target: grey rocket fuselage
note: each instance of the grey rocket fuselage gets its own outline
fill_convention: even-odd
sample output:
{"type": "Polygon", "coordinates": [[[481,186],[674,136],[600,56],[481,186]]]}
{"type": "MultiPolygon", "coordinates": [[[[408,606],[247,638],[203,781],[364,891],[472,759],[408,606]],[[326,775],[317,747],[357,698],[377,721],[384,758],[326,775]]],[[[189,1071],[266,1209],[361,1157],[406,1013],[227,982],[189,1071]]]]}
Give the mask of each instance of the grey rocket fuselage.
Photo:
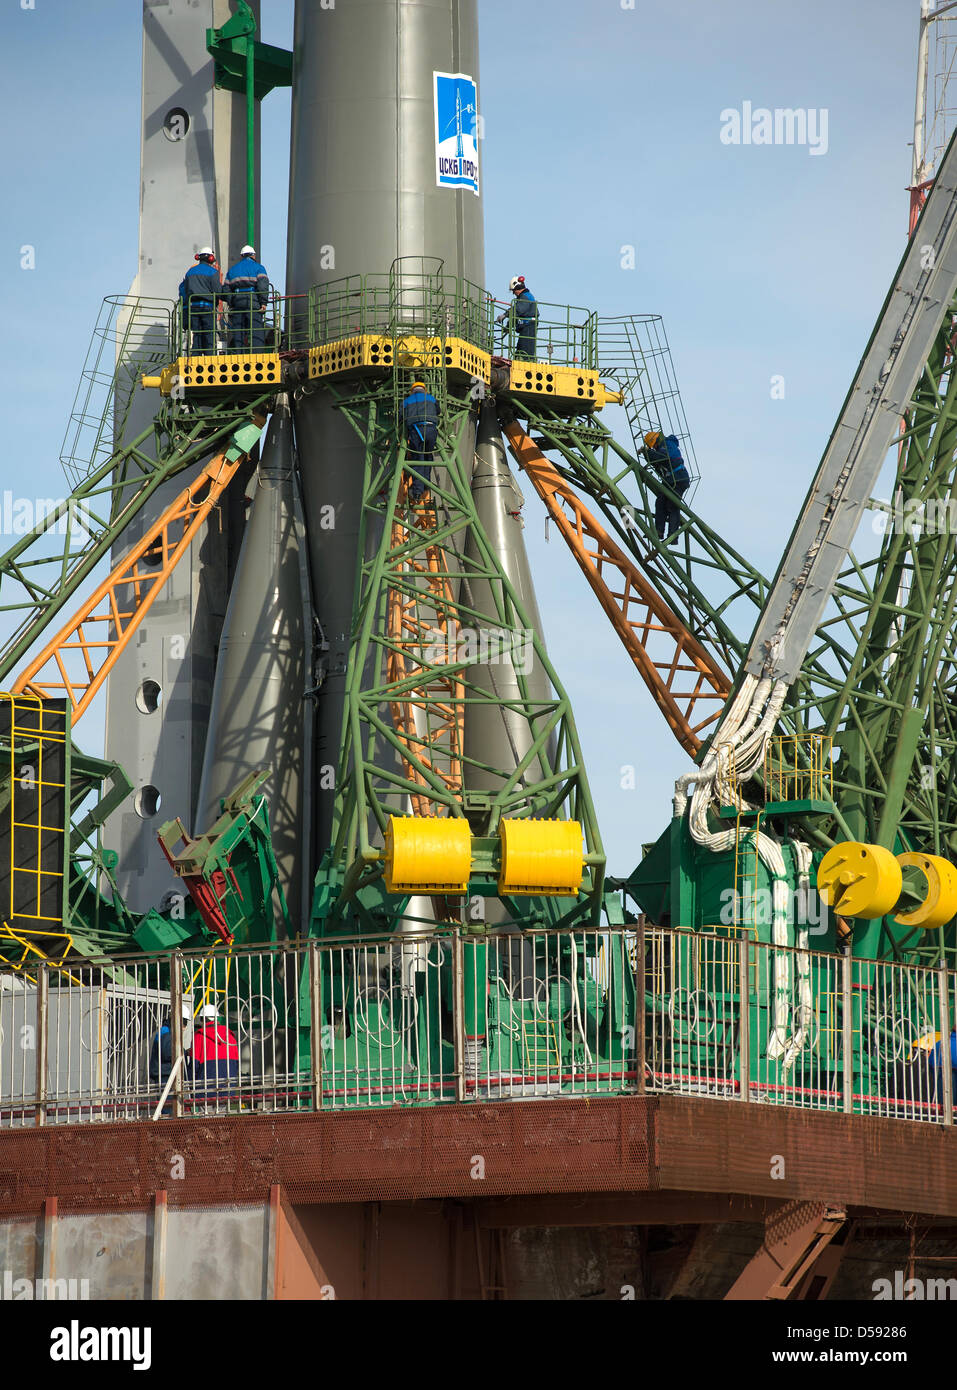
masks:
{"type": "MultiPolygon", "coordinates": [[[[298,0],[296,9],[286,293],[303,295],[316,285],[351,275],[387,275],[396,257],[425,257],[443,260],[445,274],[484,283],[484,235],[481,193],[437,186],[433,73],[465,74],[478,81],[477,0],[354,0],[327,10],[308,0],[298,0]]],[[[328,772],[338,764],[359,536],[364,445],[326,392],[320,389],[296,402],[294,413],[316,614],[327,646],[316,708],[315,844],[319,853],[329,841],[334,795],[328,772]]],[[[470,458],[470,442],[463,440],[464,457],[470,458]]]]}

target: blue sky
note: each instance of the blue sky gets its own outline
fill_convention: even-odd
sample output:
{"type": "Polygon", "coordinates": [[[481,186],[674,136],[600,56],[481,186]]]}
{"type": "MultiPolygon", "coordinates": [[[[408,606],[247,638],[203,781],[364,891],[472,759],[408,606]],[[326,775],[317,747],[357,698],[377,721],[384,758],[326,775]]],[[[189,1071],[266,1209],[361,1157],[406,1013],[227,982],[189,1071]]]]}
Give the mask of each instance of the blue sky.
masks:
{"type": "MultiPolygon", "coordinates": [[[[662,313],[702,476],[694,507],[757,566],[772,574],[905,245],[919,0],[805,0],[801,6],[765,0],[636,0],[632,10],[615,0],[479,0],[481,48],[480,105],[486,123],[482,159],[488,287],[504,297],[510,275],[524,273],[538,297],[613,313],[662,313]],[[729,146],[720,140],[722,110],[752,105],[828,110],[828,150],[816,157],[805,146],[729,146]],[[620,268],[624,245],[636,247],[635,270],[620,268]],[[771,377],[784,376],[784,400],[771,397],[771,377]]],[[[64,492],[59,453],[85,352],[102,297],[127,291],[136,266],[139,163],[141,8],[136,0],[36,0],[33,11],[7,0],[0,14],[0,56],[5,102],[2,237],[7,330],[0,341],[7,440],[0,487],[43,497],[64,492]],[[36,270],[19,269],[23,244],[36,246],[36,270]]],[[[668,821],[672,785],[687,763],[560,541],[545,542],[542,508],[527,484],[526,531],[550,653],[572,699],[613,873],[626,873],[668,821]],[[635,767],[636,790],[620,787],[625,764],[635,767]]],[[[289,93],[276,92],[263,105],[263,255],[275,283],[282,283],[288,164],[289,93]]],[[[293,0],[263,0],[263,39],[291,46],[293,0]]],[[[79,742],[98,752],[93,713],[79,742]]]]}

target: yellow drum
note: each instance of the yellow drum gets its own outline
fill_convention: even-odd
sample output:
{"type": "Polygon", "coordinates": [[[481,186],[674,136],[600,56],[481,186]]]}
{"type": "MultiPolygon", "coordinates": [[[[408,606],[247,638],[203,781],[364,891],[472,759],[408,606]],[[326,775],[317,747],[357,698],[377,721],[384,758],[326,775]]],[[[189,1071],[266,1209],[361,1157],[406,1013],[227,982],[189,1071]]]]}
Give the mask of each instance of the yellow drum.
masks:
{"type": "Polygon", "coordinates": [[[437,892],[462,894],[467,890],[471,865],[471,836],[469,824],[464,818],[404,817],[391,816],[387,828],[385,846],[385,874],[387,891],[391,893],[412,893],[437,892]]]}
{"type": "Polygon", "coordinates": [[[582,826],[576,821],[526,819],[502,820],[500,826],[501,859],[498,886],[499,894],[573,896],[580,888],[584,866],[582,826]]]}
{"type": "Polygon", "coordinates": [[[818,869],[817,886],[825,902],[843,917],[869,919],[879,918],[890,912],[900,897],[902,886],[901,867],[894,855],[884,847],[860,842],[842,842],[831,849],[825,856],[818,869]]]}
{"type": "Polygon", "coordinates": [[[907,926],[919,926],[926,929],[939,927],[951,920],[957,913],[957,869],[947,860],[939,856],[910,852],[896,856],[900,866],[915,866],[921,869],[927,881],[928,890],[924,901],[911,912],[898,914],[894,919],[896,923],[907,926]]]}

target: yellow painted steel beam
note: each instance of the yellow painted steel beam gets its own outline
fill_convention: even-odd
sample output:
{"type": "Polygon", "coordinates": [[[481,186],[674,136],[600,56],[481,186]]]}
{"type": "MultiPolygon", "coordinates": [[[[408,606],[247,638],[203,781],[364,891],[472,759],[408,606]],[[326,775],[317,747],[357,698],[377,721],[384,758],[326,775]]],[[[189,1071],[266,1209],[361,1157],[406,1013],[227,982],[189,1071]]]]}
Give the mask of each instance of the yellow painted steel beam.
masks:
{"type": "Polygon", "coordinates": [[[179,562],[247,455],[228,458],[224,451],[216,455],[190,485],[184,489],[137,544],[14,681],[12,693],[29,693],[38,697],[65,696],[71,701],[73,725],[82,716],[179,562]]]}
{"type": "MultiPolygon", "coordinates": [[[[445,370],[451,379],[467,384],[479,380],[491,384],[492,355],[461,338],[445,338],[410,335],[395,339],[379,334],[361,334],[308,349],[308,379],[314,380],[363,375],[371,371],[389,372],[398,367],[410,370],[445,370]]],[[[142,387],[158,389],[167,398],[175,391],[218,391],[282,384],[282,363],[277,353],[265,352],[244,354],[214,354],[180,357],[157,372],[142,375],[142,387]]],[[[575,402],[583,409],[601,410],[607,404],[621,403],[622,392],[609,389],[595,370],[542,362],[512,361],[508,364],[510,392],[514,395],[564,404],[575,402]]]]}
{"type": "Polygon", "coordinates": [[[718,719],[731,688],[731,680],[590,512],[516,421],[503,429],[515,460],[532,482],[681,746],[693,757],[701,747],[700,733],[718,719]]]}

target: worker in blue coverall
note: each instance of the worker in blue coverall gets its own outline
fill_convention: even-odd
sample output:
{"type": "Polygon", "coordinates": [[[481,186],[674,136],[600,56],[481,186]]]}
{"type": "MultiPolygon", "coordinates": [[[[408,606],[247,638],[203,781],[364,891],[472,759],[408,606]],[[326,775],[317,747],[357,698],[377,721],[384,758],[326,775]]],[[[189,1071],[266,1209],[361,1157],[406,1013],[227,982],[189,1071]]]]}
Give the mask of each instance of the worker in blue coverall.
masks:
{"type": "Polygon", "coordinates": [[[515,358],[520,359],[533,360],[535,355],[538,314],[537,302],[525,283],[524,275],[511,278],[509,287],[514,296],[513,302],[505,312],[499,316],[498,322],[503,322],[511,315],[511,322],[516,334],[515,358]]]}
{"type": "Polygon", "coordinates": [[[437,401],[427,390],[424,382],[416,381],[402,404],[403,416],[407,437],[407,463],[421,466],[408,469],[412,475],[410,495],[413,502],[419,502],[430,484],[431,470],[429,466],[433,461],[436,444],[439,409],[437,401]]]}
{"type": "Polygon", "coordinates": [[[235,352],[247,352],[261,350],[266,347],[265,311],[269,301],[270,284],[265,267],[256,260],[255,248],[248,243],[242,248],[240,260],[229,269],[224,284],[224,293],[230,312],[230,349],[235,352]]]}
{"type": "Polygon", "coordinates": [[[186,331],[192,333],[192,354],[215,353],[217,349],[216,332],[216,321],[217,309],[222,297],[222,283],[212,247],[203,247],[195,256],[196,264],[187,271],[179,287],[183,326],[186,331]]]}
{"type": "MultiPolygon", "coordinates": [[[[172,1068],[173,1058],[173,1041],[171,1020],[168,1015],[152,1038],[148,1059],[148,1075],[151,1082],[162,1092],[172,1068]]],[[[184,1004],[182,1012],[182,1036],[184,1055],[187,1051],[189,1046],[189,1030],[192,1020],[189,1008],[184,1004]]],[[[164,1114],[173,1113],[168,1105],[164,1110],[164,1114]]]]}
{"type": "MultiPolygon", "coordinates": [[[[650,431],[644,435],[645,446],[641,451],[643,458],[656,471],[668,488],[681,499],[690,485],[690,476],[681,454],[678,439],[673,435],[664,436],[661,431],[650,431]]],[[[681,511],[673,499],[665,495],[656,498],[655,513],[655,526],[659,538],[670,540],[681,524],[681,511]]]]}

